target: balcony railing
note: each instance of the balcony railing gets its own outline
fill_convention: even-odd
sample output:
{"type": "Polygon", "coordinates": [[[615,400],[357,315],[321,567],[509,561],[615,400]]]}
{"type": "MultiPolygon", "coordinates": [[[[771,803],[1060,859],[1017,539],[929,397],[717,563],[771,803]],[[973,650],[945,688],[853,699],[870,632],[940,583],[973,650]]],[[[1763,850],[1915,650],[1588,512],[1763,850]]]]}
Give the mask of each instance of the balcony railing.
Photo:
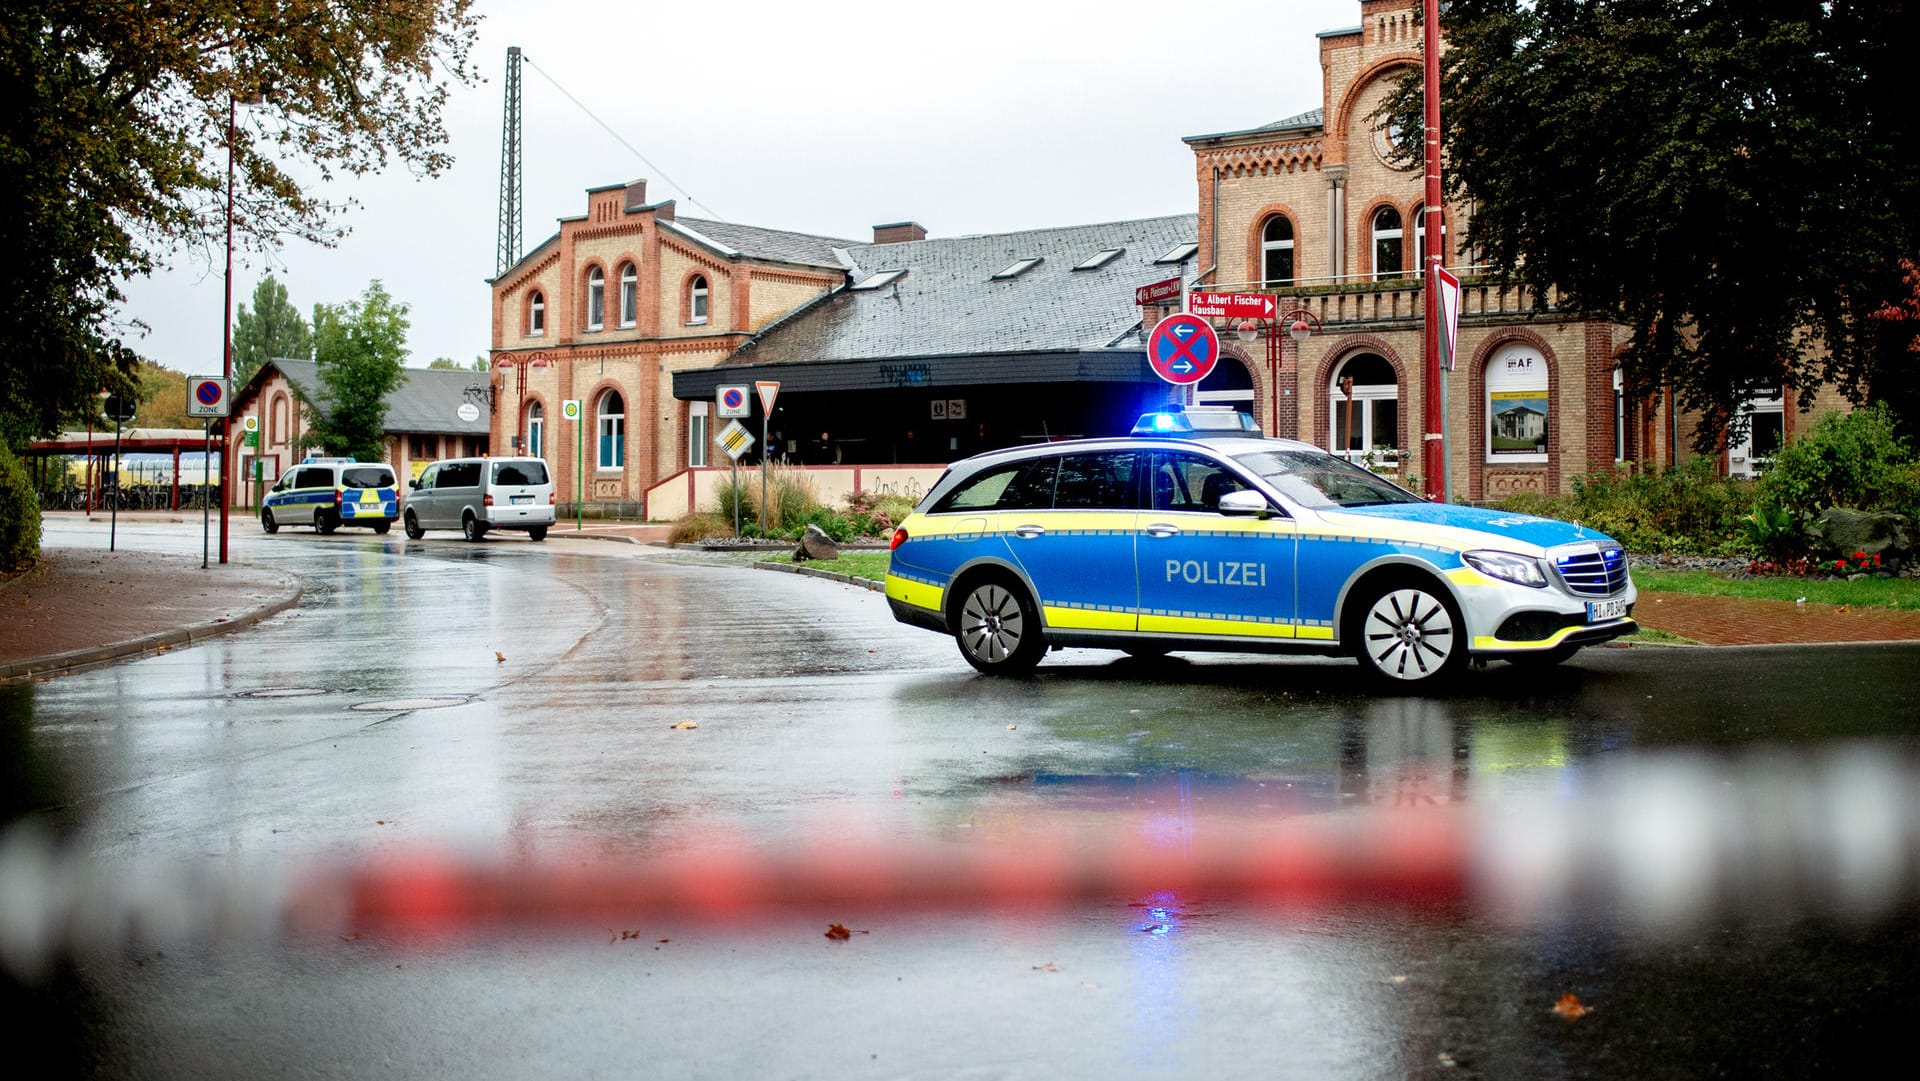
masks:
{"type": "MultiPolygon", "coordinates": [[[[1352,275],[1334,278],[1298,278],[1279,288],[1260,282],[1208,282],[1203,291],[1267,293],[1276,296],[1281,310],[1305,309],[1324,325],[1422,320],[1424,313],[1421,282],[1411,275],[1403,276],[1352,275]]],[[[1558,288],[1549,288],[1543,300],[1537,300],[1529,289],[1515,284],[1498,285],[1485,272],[1485,267],[1450,268],[1461,280],[1461,320],[1469,322],[1482,318],[1505,318],[1560,315],[1558,288]]]]}

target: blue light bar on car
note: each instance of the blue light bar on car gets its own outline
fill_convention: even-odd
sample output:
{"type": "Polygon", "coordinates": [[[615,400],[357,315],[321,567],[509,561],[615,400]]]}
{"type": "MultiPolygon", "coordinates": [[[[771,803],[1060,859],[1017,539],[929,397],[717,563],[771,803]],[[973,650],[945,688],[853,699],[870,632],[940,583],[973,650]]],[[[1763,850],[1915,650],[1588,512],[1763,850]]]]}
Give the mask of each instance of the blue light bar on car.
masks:
{"type": "Polygon", "coordinates": [[[1132,435],[1139,435],[1240,434],[1261,435],[1252,417],[1229,406],[1196,406],[1185,410],[1177,408],[1146,413],[1141,415],[1132,430],[1132,435]]]}

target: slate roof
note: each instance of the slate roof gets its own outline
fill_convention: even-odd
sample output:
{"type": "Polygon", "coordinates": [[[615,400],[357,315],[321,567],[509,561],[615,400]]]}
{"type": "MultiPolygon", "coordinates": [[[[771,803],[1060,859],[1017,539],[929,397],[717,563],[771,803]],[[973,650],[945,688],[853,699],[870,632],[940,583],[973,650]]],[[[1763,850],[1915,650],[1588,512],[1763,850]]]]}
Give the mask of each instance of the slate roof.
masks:
{"type": "Polygon", "coordinates": [[[803,362],[1140,348],[1141,309],[1134,303],[1135,288],[1179,275],[1179,264],[1156,265],[1154,259],[1197,238],[1197,214],[1008,233],[845,247],[853,284],[884,271],[904,269],[908,272],[895,283],[873,290],[841,288],[766,327],[721,366],[803,362]],[[1097,269],[1075,272],[1074,266],[1109,248],[1124,248],[1123,254],[1097,269]],[[1020,259],[1042,258],[1035,268],[1008,280],[989,280],[1020,259]]]}
{"type": "Polygon", "coordinates": [[[834,254],[834,248],[844,248],[859,242],[809,234],[693,218],[657,219],[663,226],[690,231],[728,250],[723,254],[736,254],[742,257],[837,269],[843,268],[834,254]]]}
{"type": "MultiPolygon", "coordinates": [[[[464,392],[469,385],[487,385],[488,373],[438,369],[407,368],[401,385],[389,395],[384,427],[387,434],[443,434],[483,436],[489,434],[489,420],[483,403],[478,403],[481,411],[473,421],[463,421],[458,414],[459,405],[469,401],[464,392]]],[[[275,359],[271,363],[289,378],[304,399],[324,409],[329,405],[318,377],[318,365],[313,362],[289,359],[275,359]]]]}

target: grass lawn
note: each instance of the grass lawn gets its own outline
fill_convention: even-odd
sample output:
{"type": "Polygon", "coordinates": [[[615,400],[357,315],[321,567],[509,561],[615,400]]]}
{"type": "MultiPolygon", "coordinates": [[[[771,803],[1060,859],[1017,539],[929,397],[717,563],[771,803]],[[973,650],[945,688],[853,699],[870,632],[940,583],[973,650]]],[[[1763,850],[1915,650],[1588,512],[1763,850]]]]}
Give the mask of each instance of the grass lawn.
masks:
{"type": "Polygon", "coordinates": [[[1882,579],[1867,578],[1856,581],[1792,578],[1729,579],[1704,571],[1672,571],[1636,568],[1632,573],[1635,584],[1643,590],[1792,601],[1805,597],[1807,602],[1920,611],[1920,580],[1905,578],[1882,579]]]}
{"type": "MultiPolygon", "coordinates": [[[[884,551],[843,551],[840,558],[832,560],[808,560],[802,565],[819,570],[834,572],[877,581],[884,581],[891,553],[884,551]]],[[[791,553],[783,552],[778,554],[761,557],[759,561],[781,563],[793,563],[791,553]]]]}

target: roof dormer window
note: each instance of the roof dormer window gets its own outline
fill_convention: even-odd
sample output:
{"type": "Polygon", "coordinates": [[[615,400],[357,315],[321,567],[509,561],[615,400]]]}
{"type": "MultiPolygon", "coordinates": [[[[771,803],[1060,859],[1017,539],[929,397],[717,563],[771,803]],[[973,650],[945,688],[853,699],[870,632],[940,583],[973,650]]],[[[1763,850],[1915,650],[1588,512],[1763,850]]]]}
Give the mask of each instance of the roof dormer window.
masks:
{"type": "Polygon", "coordinates": [[[879,289],[898,281],[905,276],[908,270],[902,269],[875,272],[848,288],[854,291],[867,291],[879,289]]]}
{"type": "Polygon", "coordinates": [[[1190,259],[1197,253],[1198,243],[1185,243],[1175,247],[1153,261],[1158,265],[1182,263],[1190,259]]]}
{"type": "Polygon", "coordinates": [[[1073,271],[1088,271],[1101,268],[1114,260],[1124,252],[1125,248],[1113,248],[1100,251],[1073,267],[1073,271]]]}

